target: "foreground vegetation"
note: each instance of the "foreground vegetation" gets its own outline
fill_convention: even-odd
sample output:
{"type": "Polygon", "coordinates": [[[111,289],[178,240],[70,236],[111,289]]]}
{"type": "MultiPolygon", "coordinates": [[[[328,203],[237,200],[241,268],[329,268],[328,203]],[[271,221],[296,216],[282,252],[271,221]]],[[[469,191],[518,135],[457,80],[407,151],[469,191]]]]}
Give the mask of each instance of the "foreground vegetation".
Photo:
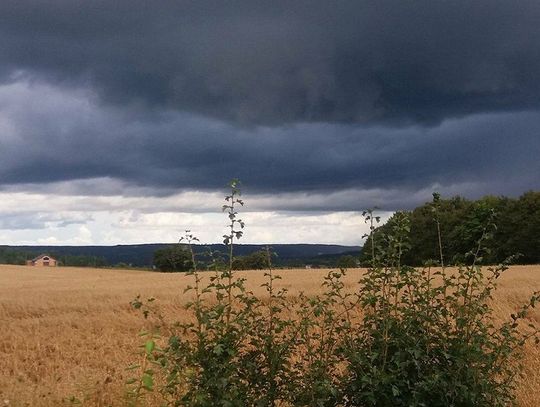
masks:
{"type": "MultiPolygon", "coordinates": [[[[161,328],[167,330],[167,341],[156,341],[155,333],[147,332],[140,363],[130,367],[139,374],[128,380],[130,404],[137,405],[147,393],[157,391],[166,405],[181,406],[507,406],[515,400],[515,378],[520,372],[521,351],[529,339],[539,340],[539,330],[530,322],[525,332],[518,327],[540,299],[540,292],[536,292],[504,323],[496,324],[491,302],[499,278],[508,268],[509,258],[498,266],[483,268],[479,265],[492,253],[489,246],[496,231],[494,209],[482,206],[464,227],[464,236],[471,236],[472,248],[452,261],[460,264],[451,272],[446,267],[442,232],[443,202],[436,193],[429,207],[439,255],[437,260],[426,260],[422,268],[408,267],[404,260],[411,247],[411,213],[397,212],[385,228],[376,228],[379,218],[370,210],[364,213],[370,230],[368,246],[362,251],[369,254],[369,267],[352,292],[344,289],[345,270],[328,272],[322,284],[323,294],[312,296],[301,295],[292,301],[285,290],[276,290],[274,283],[281,278],[275,275],[270,247],[259,257],[266,263],[265,300],[248,291],[245,279],[235,277],[234,242],[242,237],[245,224],[238,216],[238,208],[243,205],[237,181],[233,181],[223,209],[229,220],[229,233],[222,237],[229,252],[226,268],[220,261],[209,281],[203,285],[193,244],[199,240],[187,230],[180,247],[192,255],[184,261],[194,283],[186,288],[195,298],[185,305],[195,321],[171,325],[157,313],[161,328]]],[[[144,302],[139,295],[131,304],[147,317],[153,313],[153,297],[144,302]]]]}

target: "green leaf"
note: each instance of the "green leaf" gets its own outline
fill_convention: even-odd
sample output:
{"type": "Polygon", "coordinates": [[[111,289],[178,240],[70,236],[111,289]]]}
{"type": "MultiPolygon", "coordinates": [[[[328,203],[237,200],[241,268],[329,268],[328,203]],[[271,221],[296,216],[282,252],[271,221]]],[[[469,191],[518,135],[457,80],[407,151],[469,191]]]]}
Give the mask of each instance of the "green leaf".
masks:
{"type": "Polygon", "coordinates": [[[214,347],[213,352],[214,354],[219,356],[220,355],[222,354],[224,350],[224,346],[222,344],[218,344],[214,347]]]}
{"type": "Polygon", "coordinates": [[[155,347],[155,342],[152,340],[147,340],[145,344],[145,352],[149,355],[152,353],[155,347]]]}
{"type": "Polygon", "coordinates": [[[143,387],[147,390],[152,391],[153,389],[154,381],[153,383],[153,378],[152,376],[148,374],[144,374],[141,379],[143,387]]]}

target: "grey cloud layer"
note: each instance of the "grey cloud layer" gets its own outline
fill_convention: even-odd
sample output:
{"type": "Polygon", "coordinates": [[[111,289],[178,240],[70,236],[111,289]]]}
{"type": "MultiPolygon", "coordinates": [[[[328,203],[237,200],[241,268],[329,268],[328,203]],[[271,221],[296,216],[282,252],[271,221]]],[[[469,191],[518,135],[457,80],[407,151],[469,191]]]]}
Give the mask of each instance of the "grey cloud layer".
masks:
{"type": "Polygon", "coordinates": [[[0,230],[7,230],[44,229],[51,226],[60,227],[66,227],[70,225],[86,224],[88,222],[93,220],[92,216],[87,214],[79,214],[68,213],[70,214],[53,213],[45,211],[32,211],[24,210],[22,211],[18,211],[8,212],[4,211],[0,212],[0,230]]]}
{"type": "MultiPolygon", "coordinates": [[[[173,111],[148,113],[137,109],[121,109],[102,106],[88,93],[55,88],[48,85],[19,83],[0,87],[0,126],[3,130],[0,136],[0,184],[46,183],[104,177],[119,180],[120,184],[105,184],[101,187],[92,182],[79,184],[83,190],[66,192],[102,195],[118,194],[123,184],[131,185],[135,194],[162,195],[189,189],[213,190],[222,188],[229,178],[240,177],[251,193],[305,191],[306,199],[290,203],[289,207],[297,210],[314,208],[357,209],[364,203],[354,201],[355,195],[335,195],[343,202],[332,202],[319,198],[310,203],[309,195],[342,190],[382,190],[397,190],[413,195],[420,190],[432,188],[460,193],[459,184],[468,195],[481,193],[518,194],[529,188],[539,188],[540,157],[540,113],[532,112],[473,115],[463,119],[448,120],[435,127],[410,126],[405,128],[335,124],[300,124],[276,127],[239,128],[225,122],[173,111]]],[[[420,195],[414,200],[403,197],[401,202],[419,203],[420,195]]],[[[279,203],[275,206],[286,209],[288,204],[279,203]]]]}
{"type": "Polygon", "coordinates": [[[156,108],[176,109],[243,124],[279,125],[298,122],[387,123],[398,125],[406,123],[435,124],[446,118],[485,112],[533,109],[540,104],[540,3],[535,0],[509,1],[505,0],[403,1],[233,1],[153,2],[130,0],[112,1],[33,1],[3,0],[0,5],[0,79],[11,81],[16,72],[58,83],[92,87],[110,104],[134,103],[156,108]]]}

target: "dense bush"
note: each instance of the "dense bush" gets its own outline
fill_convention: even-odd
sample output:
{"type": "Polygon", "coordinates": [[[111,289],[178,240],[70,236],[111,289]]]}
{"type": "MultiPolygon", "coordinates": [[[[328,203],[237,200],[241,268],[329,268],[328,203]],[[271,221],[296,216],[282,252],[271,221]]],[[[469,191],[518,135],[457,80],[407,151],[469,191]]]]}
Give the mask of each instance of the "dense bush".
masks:
{"type": "Polygon", "coordinates": [[[175,244],[155,251],[153,263],[161,272],[184,272],[192,269],[193,265],[191,255],[186,245],[180,244],[175,244]]]}
{"type": "Polygon", "coordinates": [[[267,268],[267,253],[264,251],[257,251],[248,255],[235,257],[233,261],[233,270],[252,270],[263,269],[267,268]]]}
{"type": "Polygon", "coordinates": [[[37,256],[35,253],[14,249],[7,247],[0,247],[0,264],[7,264],[22,265],[26,264],[26,261],[33,258],[37,256]]]}
{"type": "Polygon", "coordinates": [[[104,267],[108,265],[106,259],[100,256],[82,255],[56,255],[53,252],[52,256],[57,258],[62,266],[88,267],[104,267]]]}
{"type": "MultiPolygon", "coordinates": [[[[490,303],[498,278],[507,268],[506,263],[485,269],[479,266],[493,232],[493,217],[488,210],[483,224],[473,225],[474,246],[465,259],[468,263],[455,270],[444,268],[444,239],[440,232],[439,198],[435,196],[431,213],[436,225],[433,238],[437,241],[440,267],[411,268],[403,263],[410,248],[411,214],[397,212],[388,228],[376,230],[377,217],[370,211],[364,213],[371,229],[369,268],[354,291],[346,288],[343,282],[344,270],[328,272],[323,284],[323,295],[289,298],[285,289],[276,290],[271,249],[266,250],[267,281],[264,285],[267,295],[262,299],[256,297],[245,288],[244,280],[236,278],[233,271],[234,242],[241,237],[244,224],[238,217],[237,208],[241,204],[237,182],[233,182],[224,208],[230,220],[229,233],[223,237],[229,248],[229,268],[213,273],[208,284],[202,284],[201,274],[197,270],[196,254],[191,249],[193,285],[188,288],[195,298],[186,307],[193,315],[193,322],[166,326],[171,333],[164,344],[148,333],[140,364],[133,366],[141,374],[131,380],[130,400],[134,405],[149,391],[159,391],[166,405],[177,406],[501,406],[511,404],[520,351],[526,340],[538,336],[537,328],[518,329],[520,322],[540,298],[538,292],[504,324],[495,325],[490,303]]],[[[149,315],[153,305],[137,298],[132,304],[149,315]]],[[[195,239],[189,232],[184,240],[190,250],[195,239]]]]}
{"type": "Polygon", "coordinates": [[[358,267],[359,265],[359,261],[357,256],[349,255],[345,255],[340,257],[339,257],[337,261],[337,266],[341,269],[345,269],[358,267]]]}

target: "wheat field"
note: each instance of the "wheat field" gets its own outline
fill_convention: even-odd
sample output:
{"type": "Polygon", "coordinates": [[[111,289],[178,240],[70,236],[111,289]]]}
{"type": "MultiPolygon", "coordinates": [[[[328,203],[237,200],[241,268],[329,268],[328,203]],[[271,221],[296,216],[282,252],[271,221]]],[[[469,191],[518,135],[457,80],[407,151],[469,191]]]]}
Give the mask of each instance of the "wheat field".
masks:
{"type": "MultiPolygon", "coordinates": [[[[129,375],[125,368],[137,359],[138,345],[142,342],[137,333],[153,324],[131,308],[129,302],[137,295],[157,298],[157,308],[169,319],[184,320],[189,317],[182,307],[190,297],[182,291],[191,281],[191,277],[181,274],[168,274],[143,271],[76,268],[40,268],[0,265],[0,320],[2,331],[0,338],[0,405],[9,406],[120,406],[124,405],[125,381],[129,375]]],[[[540,290],[540,266],[515,266],[503,274],[494,304],[495,314],[498,319],[506,319],[535,290],[540,290]]],[[[518,406],[540,406],[540,348],[530,343],[525,349],[524,362],[524,376],[518,384],[518,406]]],[[[290,269],[277,272],[283,277],[277,284],[288,288],[292,296],[303,290],[307,295],[321,292],[320,284],[327,270],[290,269]]],[[[262,295],[263,272],[257,271],[238,272],[239,276],[246,277],[248,288],[262,295]]],[[[345,283],[352,288],[363,270],[349,270],[345,283]]],[[[536,311],[530,317],[533,322],[540,324],[540,312],[536,311]]]]}

